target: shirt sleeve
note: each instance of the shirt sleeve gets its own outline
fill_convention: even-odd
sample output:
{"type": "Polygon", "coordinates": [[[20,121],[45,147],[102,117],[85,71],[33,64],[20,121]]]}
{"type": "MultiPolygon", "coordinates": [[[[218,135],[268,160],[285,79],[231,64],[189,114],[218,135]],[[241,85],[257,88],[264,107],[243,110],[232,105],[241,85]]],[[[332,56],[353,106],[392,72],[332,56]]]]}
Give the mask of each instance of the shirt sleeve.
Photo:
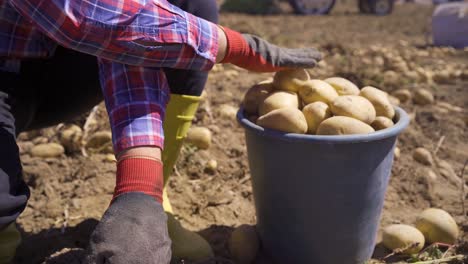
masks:
{"type": "Polygon", "coordinates": [[[169,100],[170,92],[165,74],[163,69],[142,67],[122,64],[103,59],[99,59],[100,79],[113,136],[113,144],[115,153],[118,153],[125,149],[140,146],[155,146],[163,149],[164,143],[163,121],[164,119],[166,106],[169,100]]]}
{"type": "Polygon", "coordinates": [[[26,18],[49,37],[65,47],[89,54],[111,61],[135,66],[154,67],[161,67],[198,70],[209,70],[214,65],[218,49],[218,33],[217,25],[192,15],[169,3],[165,0],[9,0],[12,5],[26,18]]]}

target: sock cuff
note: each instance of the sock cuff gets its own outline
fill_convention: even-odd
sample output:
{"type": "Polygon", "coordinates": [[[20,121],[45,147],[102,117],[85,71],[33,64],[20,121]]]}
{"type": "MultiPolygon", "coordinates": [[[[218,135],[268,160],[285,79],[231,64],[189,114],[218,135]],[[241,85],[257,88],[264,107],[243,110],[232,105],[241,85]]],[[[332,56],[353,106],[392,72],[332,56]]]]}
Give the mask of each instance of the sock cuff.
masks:
{"type": "Polygon", "coordinates": [[[136,157],[121,157],[117,163],[116,184],[113,199],[125,193],[134,192],[142,192],[155,198],[158,202],[162,203],[162,196],[164,180],[163,179],[163,163],[159,160],[146,157],[134,156],[136,157]]]}
{"type": "Polygon", "coordinates": [[[226,36],[227,41],[227,45],[226,54],[221,63],[229,63],[233,62],[236,58],[238,58],[243,55],[247,55],[250,48],[248,44],[244,38],[243,38],[242,34],[236,31],[230,29],[226,27],[221,27],[221,28],[224,32],[226,36]]]}

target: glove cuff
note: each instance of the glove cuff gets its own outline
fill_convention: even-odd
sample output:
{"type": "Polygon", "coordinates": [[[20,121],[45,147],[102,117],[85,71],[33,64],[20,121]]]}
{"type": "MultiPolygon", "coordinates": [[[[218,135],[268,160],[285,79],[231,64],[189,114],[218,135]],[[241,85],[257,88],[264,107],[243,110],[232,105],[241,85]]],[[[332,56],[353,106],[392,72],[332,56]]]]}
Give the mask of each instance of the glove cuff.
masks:
{"type": "Polygon", "coordinates": [[[142,157],[136,156],[138,157],[125,157],[117,162],[116,185],[114,192],[113,200],[120,195],[131,192],[140,192],[151,196],[161,203],[162,203],[163,180],[163,163],[159,160],[142,157]]]}
{"type": "Polygon", "coordinates": [[[250,47],[247,41],[243,38],[242,34],[236,31],[230,29],[226,27],[220,27],[224,32],[226,36],[227,41],[226,54],[224,58],[220,63],[233,63],[240,58],[244,57],[244,58],[248,57],[249,53],[250,47]]]}

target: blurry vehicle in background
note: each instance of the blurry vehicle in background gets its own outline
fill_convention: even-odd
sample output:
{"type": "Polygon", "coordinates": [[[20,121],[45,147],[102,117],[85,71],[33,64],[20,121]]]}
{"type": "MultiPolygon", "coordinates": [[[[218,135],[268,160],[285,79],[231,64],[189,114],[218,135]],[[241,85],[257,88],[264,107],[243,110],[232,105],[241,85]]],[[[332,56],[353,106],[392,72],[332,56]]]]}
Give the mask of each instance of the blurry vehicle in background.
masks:
{"type": "MultiPolygon", "coordinates": [[[[293,8],[296,14],[309,15],[319,15],[328,14],[332,9],[335,4],[336,0],[289,0],[289,2],[293,8]]],[[[358,4],[360,12],[365,14],[386,15],[390,14],[393,10],[394,0],[358,0],[358,4]]]]}
{"type": "Polygon", "coordinates": [[[438,5],[446,3],[455,2],[462,2],[465,0],[432,0],[432,2],[434,5],[438,5]]]}
{"type": "MultiPolygon", "coordinates": [[[[302,15],[326,15],[332,10],[337,0],[225,0],[221,6],[221,11],[236,12],[240,12],[254,14],[264,14],[273,13],[270,11],[275,10],[275,1],[288,2],[294,11],[295,14],[302,15]]],[[[356,3],[359,7],[360,12],[365,14],[384,15],[390,14],[393,10],[395,0],[356,0],[356,3]]]]}
{"type": "Polygon", "coordinates": [[[454,2],[452,3],[444,3],[437,6],[434,11],[432,18],[432,26],[433,44],[436,46],[448,46],[461,49],[467,47],[468,47],[468,2],[454,2]]]}
{"type": "Polygon", "coordinates": [[[358,0],[359,4],[359,9],[361,13],[368,14],[382,15],[386,15],[390,14],[393,10],[394,2],[394,0],[358,0]]]}

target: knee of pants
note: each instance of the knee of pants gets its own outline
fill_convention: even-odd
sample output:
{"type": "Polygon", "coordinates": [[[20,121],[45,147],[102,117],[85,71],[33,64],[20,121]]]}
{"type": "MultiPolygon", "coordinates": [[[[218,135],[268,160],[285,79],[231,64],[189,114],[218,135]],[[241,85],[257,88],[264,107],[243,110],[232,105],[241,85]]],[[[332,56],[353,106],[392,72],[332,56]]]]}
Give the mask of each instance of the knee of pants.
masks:
{"type": "Polygon", "coordinates": [[[19,151],[16,142],[14,118],[10,110],[10,105],[4,92],[0,92],[0,176],[0,230],[2,229],[15,220],[25,208],[29,195],[29,189],[22,178],[22,169],[19,155],[19,151]]]}

